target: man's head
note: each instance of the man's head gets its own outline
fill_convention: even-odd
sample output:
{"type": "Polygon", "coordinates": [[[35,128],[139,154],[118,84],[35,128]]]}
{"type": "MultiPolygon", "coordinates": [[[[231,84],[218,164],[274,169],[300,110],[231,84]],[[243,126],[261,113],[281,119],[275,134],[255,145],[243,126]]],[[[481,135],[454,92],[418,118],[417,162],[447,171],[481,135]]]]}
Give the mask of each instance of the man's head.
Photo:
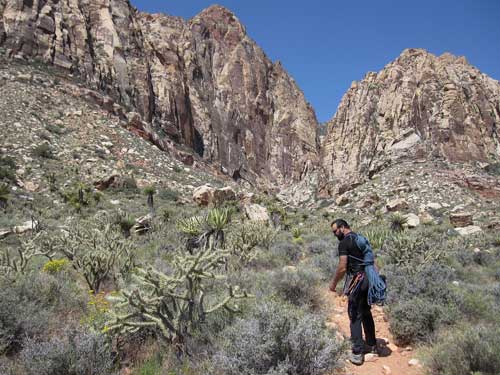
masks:
{"type": "Polygon", "coordinates": [[[336,219],[331,223],[331,227],[332,231],[334,234],[338,239],[340,242],[344,237],[344,236],[350,232],[350,227],[348,223],[345,220],[341,219],[336,219]]]}

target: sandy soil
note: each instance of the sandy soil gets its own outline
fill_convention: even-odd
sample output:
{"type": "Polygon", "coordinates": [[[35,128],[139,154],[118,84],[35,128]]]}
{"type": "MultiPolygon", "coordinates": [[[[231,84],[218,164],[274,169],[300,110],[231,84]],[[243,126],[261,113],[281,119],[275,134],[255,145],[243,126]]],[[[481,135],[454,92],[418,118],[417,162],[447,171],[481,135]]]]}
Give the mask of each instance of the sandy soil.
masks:
{"type": "MultiPolygon", "coordinates": [[[[384,319],[383,309],[378,306],[373,306],[372,311],[376,328],[377,339],[379,346],[383,349],[380,356],[374,356],[371,360],[369,359],[361,366],[356,366],[346,362],[346,368],[336,374],[357,375],[424,375],[425,371],[421,365],[411,367],[408,363],[411,359],[416,358],[414,350],[410,347],[402,348],[396,346],[393,341],[393,338],[389,331],[389,325],[384,319]]],[[[347,313],[347,302],[346,297],[340,297],[327,290],[323,290],[322,295],[329,312],[327,323],[328,326],[339,330],[342,335],[347,339],[350,337],[349,320],[347,313]]]]}

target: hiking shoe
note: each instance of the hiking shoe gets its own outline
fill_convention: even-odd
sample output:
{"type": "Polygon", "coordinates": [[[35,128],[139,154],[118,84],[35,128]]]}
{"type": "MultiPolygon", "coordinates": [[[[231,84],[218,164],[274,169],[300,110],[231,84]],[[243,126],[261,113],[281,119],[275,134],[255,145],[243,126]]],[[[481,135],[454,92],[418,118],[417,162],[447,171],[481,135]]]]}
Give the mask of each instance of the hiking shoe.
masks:
{"type": "Polygon", "coordinates": [[[378,346],[376,345],[369,345],[365,344],[364,346],[363,353],[365,354],[369,354],[369,353],[377,355],[380,355],[380,351],[378,346]]]}
{"type": "Polygon", "coordinates": [[[349,361],[353,364],[358,366],[363,364],[364,360],[364,354],[360,353],[359,354],[351,353],[349,357],[349,361]]]}

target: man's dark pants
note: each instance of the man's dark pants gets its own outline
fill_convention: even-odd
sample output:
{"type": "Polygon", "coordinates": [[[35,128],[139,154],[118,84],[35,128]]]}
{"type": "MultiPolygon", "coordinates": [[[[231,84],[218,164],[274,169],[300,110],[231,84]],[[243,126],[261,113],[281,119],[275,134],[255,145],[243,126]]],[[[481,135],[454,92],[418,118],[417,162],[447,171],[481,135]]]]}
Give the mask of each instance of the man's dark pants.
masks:
{"type": "Polygon", "coordinates": [[[356,354],[363,353],[364,347],[362,332],[362,327],[364,331],[366,340],[366,344],[371,346],[376,345],[375,326],[371,312],[371,308],[368,304],[367,300],[368,292],[368,279],[365,277],[360,287],[353,293],[349,294],[348,307],[348,313],[350,321],[350,326],[352,346],[352,351],[356,354]]]}

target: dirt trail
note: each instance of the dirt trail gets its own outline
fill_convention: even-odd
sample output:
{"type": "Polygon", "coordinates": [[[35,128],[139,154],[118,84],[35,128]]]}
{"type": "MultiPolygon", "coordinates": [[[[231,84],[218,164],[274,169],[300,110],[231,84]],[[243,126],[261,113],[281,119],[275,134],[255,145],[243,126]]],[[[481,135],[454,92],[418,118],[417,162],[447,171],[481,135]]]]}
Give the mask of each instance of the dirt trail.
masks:
{"type": "MultiPolygon", "coordinates": [[[[381,356],[376,356],[371,360],[366,361],[362,366],[357,366],[347,363],[345,372],[341,372],[342,374],[355,375],[424,375],[425,372],[421,365],[415,366],[411,366],[407,363],[416,356],[412,347],[400,348],[394,345],[392,336],[389,331],[388,323],[384,319],[382,307],[374,306],[372,312],[375,321],[377,341],[383,345],[383,352],[381,356]],[[383,340],[389,341],[385,346],[383,340]]],[[[323,298],[329,310],[329,315],[327,321],[327,325],[338,330],[348,339],[350,335],[349,320],[347,314],[347,300],[327,290],[322,291],[323,298]]]]}

